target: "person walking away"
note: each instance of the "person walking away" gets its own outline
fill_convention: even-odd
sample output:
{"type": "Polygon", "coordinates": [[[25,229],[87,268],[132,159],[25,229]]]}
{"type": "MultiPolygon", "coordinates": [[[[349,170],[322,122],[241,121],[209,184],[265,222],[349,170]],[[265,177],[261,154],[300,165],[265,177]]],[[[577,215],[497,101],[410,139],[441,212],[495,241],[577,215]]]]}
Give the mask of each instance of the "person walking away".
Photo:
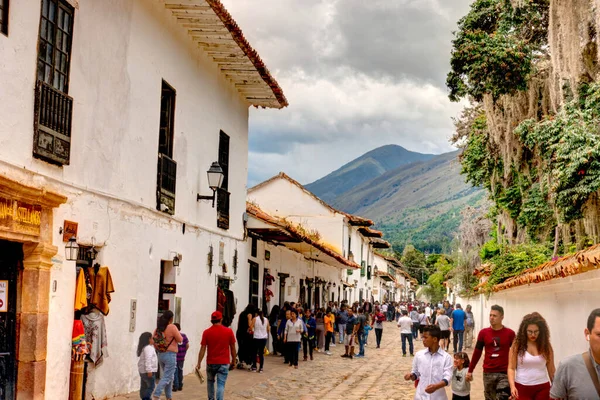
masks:
{"type": "Polygon", "coordinates": [[[140,400],[151,400],[152,394],[155,387],[155,375],[158,370],[158,359],[153,344],[152,333],[149,332],[145,332],[140,335],[137,351],[137,356],[139,357],[138,364],[138,371],[140,375],[140,400]]]}
{"type": "Polygon", "coordinates": [[[164,389],[166,399],[172,399],[172,386],[177,367],[176,361],[178,350],[178,345],[183,339],[178,329],[173,323],[173,311],[167,310],[158,318],[157,327],[153,334],[153,338],[154,346],[158,353],[158,360],[163,372],[162,376],[155,388],[153,395],[153,399],[159,399],[164,389]]]}
{"type": "Polygon", "coordinates": [[[386,321],[388,321],[388,304],[385,302],[384,302],[381,307],[381,310],[386,317],[386,321]]]}
{"type": "Polygon", "coordinates": [[[471,392],[470,382],[466,380],[466,376],[469,366],[469,357],[465,352],[454,353],[454,367],[452,377],[452,400],[470,400],[470,390],[471,392]]]}
{"type": "Polygon", "coordinates": [[[250,369],[252,362],[252,355],[254,354],[253,347],[253,334],[251,330],[251,325],[253,318],[254,320],[256,310],[254,304],[249,304],[241,313],[238,320],[238,325],[236,333],[236,337],[238,344],[238,355],[240,364],[239,368],[246,368],[250,369]]]}
{"type": "Polygon", "coordinates": [[[179,323],[175,323],[175,325],[181,334],[183,341],[178,344],[178,349],[176,361],[177,361],[177,369],[174,378],[173,391],[181,391],[183,387],[183,370],[185,358],[187,352],[189,348],[189,339],[185,334],[181,332],[181,327],[179,323]]]}
{"type": "Polygon", "coordinates": [[[596,308],[590,313],[584,333],[585,338],[589,343],[589,348],[582,354],[578,354],[568,357],[560,362],[553,381],[550,396],[553,399],[596,399],[600,398],[600,384],[599,380],[600,370],[600,308],[596,308]]]}
{"type": "Polygon", "coordinates": [[[473,342],[473,335],[475,323],[474,320],[474,316],[471,305],[467,305],[465,311],[467,318],[465,324],[465,332],[464,345],[465,349],[471,349],[473,342]]]}
{"type": "Polygon", "coordinates": [[[274,305],[269,316],[270,331],[272,342],[272,349],[273,349],[272,353],[275,357],[280,349],[280,348],[277,336],[277,330],[278,320],[280,309],[279,305],[274,305]]]}
{"type": "Polygon", "coordinates": [[[253,320],[252,323],[253,336],[255,353],[253,357],[253,361],[251,371],[257,371],[257,359],[258,357],[259,364],[258,373],[262,373],[264,364],[264,352],[267,344],[270,331],[270,322],[265,318],[262,310],[258,310],[257,315],[253,320]]]}
{"type": "Polygon", "coordinates": [[[311,310],[307,309],[304,314],[303,321],[306,328],[305,332],[302,337],[302,344],[304,357],[303,360],[307,361],[309,354],[311,362],[313,359],[313,351],[315,347],[316,341],[316,329],[317,325],[316,320],[311,314],[311,310]]]}
{"type": "Polygon", "coordinates": [[[356,338],[355,334],[356,332],[355,326],[357,323],[357,318],[353,314],[352,310],[350,308],[348,311],[348,319],[345,327],[346,327],[344,340],[345,350],[345,354],[341,355],[343,357],[352,359],[354,355],[354,350],[356,338]]]}
{"type": "Polygon", "coordinates": [[[426,307],[425,308],[425,313],[427,317],[431,319],[432,315],[432,310],[431,303],[427,303],[426,307]]]}
{"type": "Polygon", "coordinates": [[[484,350],[483,377],[485,400],[507,400],[511,396],[507,373],[510,348],[515,338],[515,332],[508,328],[503,326],[502,322],[504,318],[504,309],[498,305],[493,305],[489,314],[490,327],[482,329],[479,333],[467,376],[467,380],[471,381],[473,379],[472,374],[484,350]]]}
{"type": "Polygon", "coordinates": [[[438,315],[436,319],[435,324],[440,327],[442,338],[441,342],[441,346],[447,351],[449,346],[450,330],[450,320],[446,314],[445,316],[446,309],[442,308],[438,311],[438,315]]]}
{"type": "Polygon", "coordinates": [[[421,337],[425,326],[430,325],[430,321],[428,317],[425,312],[425,309],[421,308],[419,312],[419,332],[421,335],[421,337]]]}
{"type": "Polygon", "coordinates": [[[324,315],[324,310],[321,308],[319,308],[316,313],[315,317],[316,321],[316,339],[317,343],[316,347],[316,351],[319,352],[323,351],[324,347],[325,338],[324,315]]]}
{"type": "Polygon", "coordinates": [[[453,368],[453,362],[452,358],[439,344],[441,336],[441,332],[438,326],[428,326],[424,328],[422,340],[423,344],[426,348],[418,352],[413,361],[411,372],[404,376],[405,380],[419,381],[416,390],[414,398],[416,400],[426,399],[431,400],[447,400],[446,392],[444,388],[449,385],[452,378],[453,368]]]}
{"type": "Polygon", "coordinates": [[[367,324],[367,318],[364,312],[364,308],[358,308],[357,326],[355,330],[356,334],[359,344],[359,352],[355,357],[361,358],[365,356],[365,350],[366,336],[365,327],[367,324]]]}
{"type": "Polygon", "coordinates": [[[325,355],[331,355],[330,348],[331,339],[335,340],[336,339],[333,337],[335,317],[329,307],[326,311],[324,318],[324,328],[326,333],[325,336],[325,355]]]}
{"type": "Polygon", "coordinates": [[[402,347],[403,357],[406,357],[406,341],[408,341],[410,354],[412,357],[414,354],[413,340],[412,329],[412,321],[410,317],[408,317],[408,311],[403,309],[402,313],[402,317],[398,321],[397,325],[400,327],[401,331],[402,347]]]}
{"type": "Polygon", "coordinates": [[[201,364],[206,354],[207,358],[207,366],[206,370],[207,382],[207,392],[209,400],[223,400],[226,381],[228,376],[229,370],[235,369],[236,357],[236,339],[232,330],[222,325],[223,316],[221,312],[216,311],[211,314],[210,322],[212,326],[204,331],[202,335],[201,344],[196,369],[200,370],[201,364]],[[215,393],[215,381],[217,385],[216,396],[215,393]]]}
{"type": "Polygon", "coordinates": [[[450,316],[450,327],[453,334],[453,347],[454,353],[462,352],[463,346],[464,332],[465,328],[466,314],[459,303],[457,303],[454,310],[450,316]]]}
{"type": "Polygon", "coordinates": [[[379,307],[375,307],[375,313],[372,320],[372,325],[374,329],[376,337],[377,346],[376,348],[380,348],[383,330],[383,323],[386,319],[385,315],[382,313],[379,307]]]}
{"type": "Polygon", "coordinates": [[[338,317],[337,322],[339,333],[339,342],[340,344],[344,343],[344,334],[346,330],[346,326],[348,319],[349,315],[345,305],[340,306],[340,310],[337,315],[338,317]]]}
{"type": "Polygon", "coordinates": [[[412,308],[414,309],[410,312],[410,316],[412,323],[412,332],[413,338],[414,340],[418,340],[419,328],[419,313],[416,308],[412,308]]]}
{"type": "Polygon", "coordinates": [[[289,365],[297,369],[298,367],[298,359],[299,347],[304,329],[303,321],[297,318],[297,310],[293,309],[290,312],[290,318],[286,324],[284,336],[284,341],[288,355],[289,365]]]}
{"type": "Polygon", "coordinates": [[[550,332],[545,320],[539,313],[535,312],[525,316],[522,321],[509,353],[508,378],[511,391],[511,396],[515,399],[526,400],[549,399],[551,382],[554,376],[555,370],[553,349],[550,343],[550,332]]]}

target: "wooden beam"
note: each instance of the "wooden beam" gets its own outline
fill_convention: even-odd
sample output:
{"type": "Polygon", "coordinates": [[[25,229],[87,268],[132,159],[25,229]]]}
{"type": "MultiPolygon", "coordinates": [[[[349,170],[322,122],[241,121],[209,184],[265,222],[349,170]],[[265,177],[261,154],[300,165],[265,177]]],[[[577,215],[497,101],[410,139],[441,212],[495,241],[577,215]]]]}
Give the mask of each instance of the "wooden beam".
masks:
{"type": "Polygon", "coordinates": [[[178,11],[176,10],[172,10],[172,13],[175,17],[180,18],[201,18],[206,17],[215,16],[214,10],[210,9],[205,11],[199,10],[193,11],[189,10],[185,11],[185,10],[178,11]]]}
{"type": "Polygon", "coordinates": [[[207,5],[189,4],[179,4],[165,3],[165,8],[173,10],[184,10],[201,11],[205,11],[209,10],[212,11],[211,7],[207,5]]]}
{"type": "Polygon", "coordinates": [[[177,17],[178,23],[184,24],[184,23],[202,26],[223,26],[222,22],[216,15],[212,16],[207,16],[200,18],[195,16],[191,16],[187,17],[183,16],[177,17]]]}

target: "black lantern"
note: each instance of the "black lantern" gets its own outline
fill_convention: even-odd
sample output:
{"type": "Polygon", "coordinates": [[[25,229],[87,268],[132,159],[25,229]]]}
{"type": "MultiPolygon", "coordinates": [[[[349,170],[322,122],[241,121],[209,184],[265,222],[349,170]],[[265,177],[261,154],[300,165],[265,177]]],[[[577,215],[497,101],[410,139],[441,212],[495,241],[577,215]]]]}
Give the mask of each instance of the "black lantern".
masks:
{"type": "Polygon", "coordinates": [[[210,168],[207,172],[209,187],[213,192],[212,196],[201,196],[199,193],[197,196],[197,201],[204,200],[211,200],[214,209],[215,204],[216,190],[221,188],[224,178],[224,173],[221,167],[218,162],[213,162],[210,168]]]}
{"type": "Polygon", "coordinates": [[[65,258],[69,261],[76,261],[78,260],[79,252],[79,247],[76,241],[76,237],[71,237],[65,246],[65,258]]]}

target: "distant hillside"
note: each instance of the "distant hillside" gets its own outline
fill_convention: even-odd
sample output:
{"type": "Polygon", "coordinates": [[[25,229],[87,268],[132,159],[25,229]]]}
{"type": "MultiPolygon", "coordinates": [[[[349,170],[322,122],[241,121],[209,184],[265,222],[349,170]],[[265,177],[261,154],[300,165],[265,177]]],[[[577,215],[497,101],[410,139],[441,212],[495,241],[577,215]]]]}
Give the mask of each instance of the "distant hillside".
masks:
{"type": "Polygon", "coordinates": [[[329,201],[331,205],[344,211],[369,218],[375,221],[378,229],[384,231],[386,239],[392,243],[395,250],[401,251],[407,243],[411,243],[421,250],[433,252],[448,251],[455,237],[461,221],[460,211],[467,205],[475,205],[485,197],[484,191],[472,187],[464,182],[464,177],[460,175],[460,165],[457,159],[459,151],[433,156],[428,156],[427,159],[401,165],[378,176],[360,183],[347,182],[352,189],[329,201]]]}
{"type": "Polygon", "coordinates": [[[346,164],[337,170],[318,180],[310,184],[306,185],[306,188],[325,201],[329,203],[342,194],[351,190],[362,183],[367,182],[401,166],[415,162],[428,160],[436,156],[431,154],[423,154],[409,151],[402,147],[397,145],[387,145],[368,152],[362,156],[346,164]]]}

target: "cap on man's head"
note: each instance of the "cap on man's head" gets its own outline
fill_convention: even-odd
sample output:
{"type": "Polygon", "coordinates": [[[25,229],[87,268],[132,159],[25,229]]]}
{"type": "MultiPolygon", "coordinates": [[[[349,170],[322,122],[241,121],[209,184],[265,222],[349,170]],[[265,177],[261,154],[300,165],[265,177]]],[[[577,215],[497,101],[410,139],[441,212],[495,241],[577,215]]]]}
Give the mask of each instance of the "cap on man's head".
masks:
{"type": "Polygon", "coordinates": [[[211,321],[216,322],[222,320],[223,316],[221,312],[220,311],[216,311],[211,314],[211,321]]]}

